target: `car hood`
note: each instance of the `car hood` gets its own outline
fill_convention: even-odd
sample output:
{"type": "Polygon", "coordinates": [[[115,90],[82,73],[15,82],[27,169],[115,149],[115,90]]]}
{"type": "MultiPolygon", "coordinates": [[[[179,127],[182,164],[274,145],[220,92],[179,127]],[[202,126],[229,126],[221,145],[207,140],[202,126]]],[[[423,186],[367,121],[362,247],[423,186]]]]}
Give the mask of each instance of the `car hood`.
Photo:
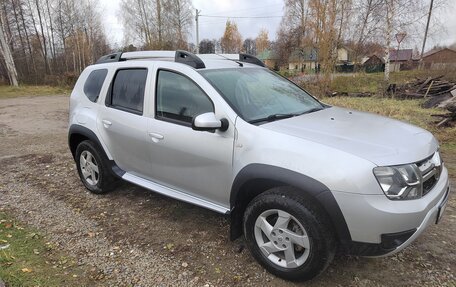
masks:
{"type": "Polygon", "coordinates": [[[336,107],[331,107],[319,111],[287,119],[280,120],[262,125],[260,127],[329,146],[365,159],[370,161],[377,165],[395,165],[415,162],[424,159],[437,150],[438,143],[432,134],[421,128],[392,119],[372,114],[336,107]]]}

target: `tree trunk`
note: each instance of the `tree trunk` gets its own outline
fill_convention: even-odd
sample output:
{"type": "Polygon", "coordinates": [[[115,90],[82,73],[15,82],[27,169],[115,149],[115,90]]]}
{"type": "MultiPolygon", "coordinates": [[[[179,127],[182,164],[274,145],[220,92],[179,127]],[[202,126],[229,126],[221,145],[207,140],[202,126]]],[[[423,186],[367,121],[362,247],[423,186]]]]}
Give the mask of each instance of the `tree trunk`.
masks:
{"type": "Polygon", "coordinates": [[[19,11],[21,18],[22,24],[24,28],[25,38],[26,38],[27,46],[32,63],[34,73],[35,83],[37,83],[36,79],[37,73],[36,64],[33,55],[28,31],[27,30],[27,26],[25,22],[24,12],[23,11],[22,5],[23,4],[19,3],[19,11]]]}
{"type": "Polygon", "coordinates": [[[63,52],[64,52],[63,56],[65,64],[65,71],[68,72],[69,70],[67,52],[66,41],[65,36],[65,32],[63,26],[62,7],[62,1],[59,1],[58,16],[58,24],[57,29],[59,29],[61,35],[61,39],[63,47],[63,52]]]}
{"type": "Polygon", "coordinates": [[[54,31],[52,17],[50,10],[49,0],[46,0],[47,10],[49,18],[50,25],[50,29],[51,33],[50,32],[51,38],[51,43],[52,51],[51,49],[53,59],[55,59],[56,54],[55,49],[56,51],[55,44],[54,35],[54,31]]]}
{"type": "Polygon", "coordinates": [[[1,49],[5,62],[8,75],[10,81],[10,85],[18,87],[17,72],[13,58],[12,56],[10,48],[8,44],[4,30],[4,27],[6,19],[4,17],[3,13],[1,13],[1,17],[0,38],[0,43],[1,49]]]}
{"type": "Polygon", "coordinates": [[[30,68],[28,58],[26,54],[26,51],[24,41],[21,30],[19,18],[18,20],[18,14],[17,12],[15,0],[12,0],[11,2],[12,4],[13,12],[16,24],[16,29],[17,27],[18,34],[20,41],[22,54],[25,60],[26,63],[27,77],[30,73],[30,68]]]}
{"type": "Polygon", "coordinates": [[[162,44],[162,28],[161,11],[161,0],[156,0],[157,13],[157,17],[158,33],[158,39],[159,49],[161,49],[163,45],[162,44]]]}
{"type": "MultiPolygon", "coordinates": [[[[4,14],[2,19],[5,39],[12,39],[12,34],[10,25],[7,17],[9,14],[9,12],[6,6],[6,1],[2,1],[2,6],[4,14]]],[[[14,52],[14,48],[13,41],[9,41],[9,43],[6,43],[9,45],[11,53],[12,52],[14,52]]]]}
{"type": "Polygon", "coordinates": [[[38,0],[35,0],[35,2],[38,14],[40,28],[42,37],[43,45],[43,54],[45,65],[45,70],[46,74],[49,74],[50,70],[49,64],[48,61],[47,52],[46,39],[44,33],[43,21],[42,20],[41,13],[38,0]]]}
{"type": "Polygon", "coordinates": [[[390,56],[391,36],[393,31],[392,22],[392,21],[394,17],[394,0],[385,0],[387,1],[386,6],[386,34],[385,61],[385,67],[384,80],[387,86],[389,83],[390,77],[389,79],[390,73],[390,56]]]}

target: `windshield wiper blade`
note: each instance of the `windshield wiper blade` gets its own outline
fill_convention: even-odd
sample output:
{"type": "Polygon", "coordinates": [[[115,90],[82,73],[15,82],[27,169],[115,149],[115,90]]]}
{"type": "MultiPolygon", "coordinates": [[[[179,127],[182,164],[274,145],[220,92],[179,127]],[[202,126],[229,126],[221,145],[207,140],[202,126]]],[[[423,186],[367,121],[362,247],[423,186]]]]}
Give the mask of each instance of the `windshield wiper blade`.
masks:
{"type": "Polygon", "coordinates": [[[323,107],[319,107],[317,108],[313,108],[299,114],[300,115],[306,114],[322,110],[323,109],[324,109],[323,107]]]}
{"type": "Polygon", "coordinates": [[[267,122],[271,122],[276,120],[289,118],[299,115],[297,114],[291,113],[289,114],[273,114],[268,116],[264,118],[261,118],[249,121],[249,123],[267,122]]]}
{"type": "Polygon", "coordinates": [[[303,112],[299,113],[293,113],[285,114],[287,113],[281,114],[274,114],[270,115],[267,117],[256,119],[248,122],[254,124],[252,123],[267,122],[271,122],[277,120],[289,118],[297,116],[314,112],[324,109],[323,107],[318,107],[320,108],[313,108],[303,112]]]}

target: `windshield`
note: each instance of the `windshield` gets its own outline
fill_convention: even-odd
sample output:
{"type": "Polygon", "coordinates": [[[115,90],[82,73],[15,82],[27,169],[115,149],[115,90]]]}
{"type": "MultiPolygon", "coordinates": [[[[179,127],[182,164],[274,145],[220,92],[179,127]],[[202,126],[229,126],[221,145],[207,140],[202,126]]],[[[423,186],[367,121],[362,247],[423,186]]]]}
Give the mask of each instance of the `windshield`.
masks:
{"type": "Polygon", "coordinates": [[[237,68],[235,69],[223,69],[205,70],[199,71],[222,95],[234,110],[245,120],[252,123],[266,121],[270,121],[294,116],[322,109],[325,107],[303,90],[287,80],[266,69],[254,68],[247,68],[241,69],[237,68]]]}

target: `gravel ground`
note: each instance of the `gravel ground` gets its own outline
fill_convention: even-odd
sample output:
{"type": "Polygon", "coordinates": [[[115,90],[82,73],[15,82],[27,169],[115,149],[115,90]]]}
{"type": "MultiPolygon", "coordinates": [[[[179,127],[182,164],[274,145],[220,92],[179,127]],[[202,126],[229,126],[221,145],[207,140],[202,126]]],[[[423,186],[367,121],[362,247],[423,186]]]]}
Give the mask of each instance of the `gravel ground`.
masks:
{"type": "MultiPolygon", "coordinates": [[[[20,98],[0,100],[0,165],[2,169],[0,176],[0,207],[21,221],[41,230],[54,247],[74,257],[85,271],[93,285],[105,286],[293,286],[298,284],[283,281],[267,273],[259,266],[245,249],[242,239],[232,242],[228,239],[229,223],[226,218],[215,213],[152,193],[124,182],[112,193],[102,196],[97,196],[87,192],[79,180],[66,140],[68,96],[52,96],[50,97],[20,98]]],[[[326,272],[319,277],[302,285],[311,286],[456,286],[455,223],[456,219],[455,198],[452,194],[443,221],[437,226],[432,226],[408,248],[395,256],[374,259],[343,256],[338,255],[326,272]]]]}

